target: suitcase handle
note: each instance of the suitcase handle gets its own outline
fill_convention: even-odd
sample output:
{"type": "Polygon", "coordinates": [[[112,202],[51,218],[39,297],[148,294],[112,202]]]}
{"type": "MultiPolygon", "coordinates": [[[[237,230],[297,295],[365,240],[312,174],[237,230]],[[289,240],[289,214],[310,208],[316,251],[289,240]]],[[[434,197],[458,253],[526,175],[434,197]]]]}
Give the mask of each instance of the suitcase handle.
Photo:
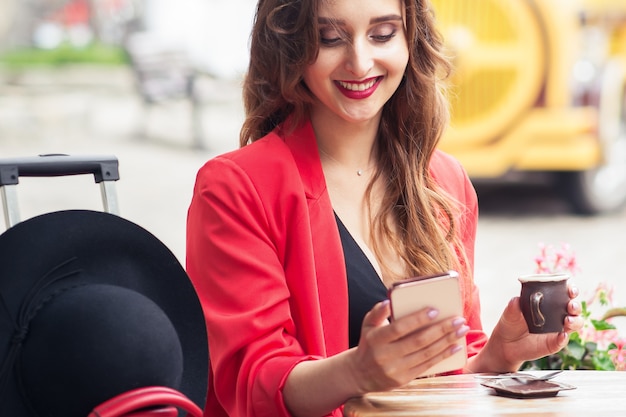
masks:
{"type": "Polygon", "coordinates": [[[114,156],[72,156],[64,154],[47,154],[34,157],[10,158],[0,158],[0,196],[2,200],[5,220],[7,227],[11,227],[18,223],[20,219],[15,188],[19,182],[19,177],[49,177],[88,174],[93,174],[96,183],[100,185],[104,211],[119,215],[119,209],[113,181],[119,180],[118,159],[114,156]]]}
{"type": "Polygon", "coordinates": [[[93,174],[96,184],[105,181],[115,181],[119,180],[118,160],[115,156],[73,156],[62,154],[49,154],[39,156],[18,158],[0,159],[0,186],[11,185],[18,184],[20,176],[25,177],[47,177],[73,175],[88,174],[93,174]]]}

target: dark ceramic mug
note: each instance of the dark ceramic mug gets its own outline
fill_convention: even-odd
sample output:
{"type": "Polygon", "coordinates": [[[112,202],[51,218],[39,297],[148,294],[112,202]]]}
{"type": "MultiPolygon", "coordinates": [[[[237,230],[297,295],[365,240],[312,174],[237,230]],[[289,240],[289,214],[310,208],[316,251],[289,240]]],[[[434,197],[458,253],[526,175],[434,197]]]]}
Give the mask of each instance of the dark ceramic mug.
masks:
{"type": "Polygon", "coordinates": [[[536,274],[526,275],[518,278],[521,284],[520,306],[528,327],[529,333],[546,333],[559,332],[563,331],[565,318],[568,314],[567,310],[567,306],[570,300],[567,283],[569,276],[566,274],[558,273],[556,274],[536,274]]]}

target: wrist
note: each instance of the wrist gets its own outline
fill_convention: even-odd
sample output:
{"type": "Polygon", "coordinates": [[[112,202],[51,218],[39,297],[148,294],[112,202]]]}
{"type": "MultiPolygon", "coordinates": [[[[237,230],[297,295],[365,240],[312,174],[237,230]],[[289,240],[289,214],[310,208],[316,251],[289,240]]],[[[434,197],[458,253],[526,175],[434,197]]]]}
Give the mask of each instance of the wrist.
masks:
{"type": "Polygon", "coordinates": [[[350,349],[328,358],[300,362],[293,368],[287,378],[283,391],[285,405],[292,415],[301,417],[325,415],[344,404],[348,399],[363,394],[357,380],[354,376],[355,360],[354,349],[350,349]]]}
{"type": "Polygon", "coordinates": [[[372,389],[368,389],[368,379],[366,375],[364,375],[359,364],[360,362],[357,356],[357,351],[355,347],[339,354],[334,358],[341,362],[337,364],[341,370],[340,374],[342,379],[341,384],[346,390],[346,394],[351,397],[360,396],[372,391],[372,389]]]}
{"type": "Polygon", "coordinates": [[[490,339],[479,353],[473,357],[469,358],[465,370],[472,373],[499,373],[514,372],[519,369],[523,362],[509,360],[505,357],[502,346],[495,341],[490,339]]]}

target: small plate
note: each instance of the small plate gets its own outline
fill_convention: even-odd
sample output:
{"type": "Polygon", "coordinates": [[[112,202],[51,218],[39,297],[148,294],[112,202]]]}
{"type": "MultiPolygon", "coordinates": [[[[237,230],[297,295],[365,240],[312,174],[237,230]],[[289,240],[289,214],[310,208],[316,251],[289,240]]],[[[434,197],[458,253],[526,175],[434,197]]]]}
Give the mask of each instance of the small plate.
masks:
{"type": "Polygon", "coordinates": [[[483,386],[494,389],[498,395],[516,398],[535,398],[552,397],[557,395],[559,391],[577,389],[572,385],[551,381],[535,381],[523,383],[512,379],[488,379],[481,382],[483,386]]]}

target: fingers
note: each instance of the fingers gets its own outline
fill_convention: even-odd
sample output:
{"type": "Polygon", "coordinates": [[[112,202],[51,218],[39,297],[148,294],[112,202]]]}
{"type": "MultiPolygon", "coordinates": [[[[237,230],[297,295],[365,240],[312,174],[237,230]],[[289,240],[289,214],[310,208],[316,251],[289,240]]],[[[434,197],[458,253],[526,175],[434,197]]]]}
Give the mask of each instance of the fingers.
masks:
{"type": "Polygon", "coordinates": [[[396,341],[411,335],[417,339],[429,342],[440,338],[445,334],[456,330],[460,327],[465,325],[466,320],[462,317],[452,317],[444,318],[440,317],[440,312],[434,308],[428,307],[398,319],[394,320],[393,325],[386,329],[385,336],[387,337],[386,341],[391,342],[396,341]],[[439,326],[432,326],[437,323],[439,326]]]}
{"type": "Polygon", "coordinates": [[[568,316],[565,318],[564,327],[564,332],[569,333],[581,330],[584,324],[584,320],[582,317],[578,316],[568,316]]]}
{"type": "Polygon", "coordinates": [[[528,331],[527,326],[521,311],[519,297],[517,296],[510,299],[510,300],[503,312],[494,330],[503,340],[508,341],[518,340],[520,338],[526,335],[528,331]]]}
{"type": "Polygon", "coordinates": [[[418,315],[417,320],[398,320],[395,324],[394,336],[400,336],[396,341],[398,355],[407,357],[408,363],[416,364],[412,368],[429,368],[433,364],[459,351],[465,344],[464,336],[470,331],[463,317],[457,317],[449,318],[438,321],[432,310],[428,310],[426,314],[431,324],[423,325],[423,315],[418,315]]]}
{"type": "Polygon", "coordinates": [[[581,304],[577,301],[573,300],[570,300],[568,304],[567,310],[570,315],[577,316],[581,314],[582,310],[581,304]]]}
{"type": "Polygon", "coordinates": [[[578,301],[574,300],[579,294],[577,287],[568,287],[571,300],[569,302],[567,307],[568,315],[565,320],[564,325],[564,332],[569,333],[582,329],[584,322],[583,318],[581,317],[582,309],[581,305],[578,301]]]}
{"type": "Polygon", "coordinates": [[[541,353],[540,357],[550,355],[558,352],[565,347],[568,343],[570,337],[566,331],[555,334],[541,335],[546,338],[545,342],[546,346],[546,351],[541,353]]]}
{"type": "Polygon", "coordinates": [[[432,358],[439,356],[441,352],[450,351],[449,354],[452,354],[459,350],[465,343],[464,337],[468,333],[469,329],[464,318],[458,317],[450,320],[443,321],[440,326],[433,325],[420,332],[412,334],[406,337],[406,347],[409,352],[419,352],[423,357],[432,358]]]}
{"type": "Polygon", "coordinates": [[[366,364],[369,372],[379,375],[375,378],[379,381],[386,381],[383,385],[398,386],[418,376],[438,362],[462,349],[465,345],[465,336],[469,330],[464,317],[453,317],[441,318],[438,309],[426,308],[392,321],[389,325],[383,325],[390,312],[388,301],[376,305],[364,318],[360,342],[358,347],[359,363],[366,364]]]}
{"type": "Polygon", "coordinates": [[[429,325],[439,318],[439,310],[429,307],[395,320],[393,326],[390,330],[390,336],[394,339],[399,339],[419,329],[429,325]]]}
{"type": "Polygon", "coordinates": [[[570,285],[568,285],[568,290],[570,298],[573,299],[579,296],[579,290],[577,287],[570,285]]]}
{"type": "Polygon", "coordinates": [[[583,319],[580,315],[582,311],[582,308],[579,302],[572,300],[568,304],[568,315],[565,319],[564,326],[564,331],[568,333],[581,330],[584,323],[583,319]]]}
{"type": "Polygon", "coordinates": [[[557,347],[554,352],[555,353],[559,351],[567,345],[569,341],[569,335],[565,332],[559,332],[557,336],[557,347]]]}
{"type": "Polygon", "coordinates": [[[436,343],[441,342],[440,345],[446,345],[455,344],[466,335],[469,329],[464,318],[460,317],[447,319],[432,325],[420,328],[397,339],[401,342],[401,353],[407,355],[420,351],[426,352],[428,356],[435,356],[432,352],[439,350],[436,343]],[[427,353],[430,349],[430,354],[427,353]]]}
{"type": "Polygon", "coordinates": [[[378,327],[386,323],[388,318],[391,313],[389,300],[385,300],[376,304],[365,316],[363,320],[362,326],[364,329],[367,328],[378,327]]]}
{"type": "Polygon", "coordinates": [[[415,352],[412,356],[417,360],[409,361],[416,364],[409,369],[409,371],[414,377],[422,375],[431,368],[438,363],[462,350],[464,347],[461,343],[450,345],[442,341],[438,341],[427,349],[419,352],[415,352]]]}
{"type": "Polygon", "coordinates": [[[446,358],[451,356],[460,351],[464,348],[465,342],[464,338],[469,329],[464,318],[458,317],[450,320],[446,320],[441,323],[441,327],[434,325],[427,328],[423,331],[407,336],[404,340],[407,351],[407,362],[414,364],[411,368],[412,375],[421,375],[434,365],[446,358]],[[442,337],[436,338],[438,333],[442,337]]]}
{"type": "Polygon", "coordinates": [[[520,304],[520,296],[516,296],[511,298],[504,311],[501,317],[505,322],[514,322],[519,321],[520,317],[522,314],[520,304]]]}

